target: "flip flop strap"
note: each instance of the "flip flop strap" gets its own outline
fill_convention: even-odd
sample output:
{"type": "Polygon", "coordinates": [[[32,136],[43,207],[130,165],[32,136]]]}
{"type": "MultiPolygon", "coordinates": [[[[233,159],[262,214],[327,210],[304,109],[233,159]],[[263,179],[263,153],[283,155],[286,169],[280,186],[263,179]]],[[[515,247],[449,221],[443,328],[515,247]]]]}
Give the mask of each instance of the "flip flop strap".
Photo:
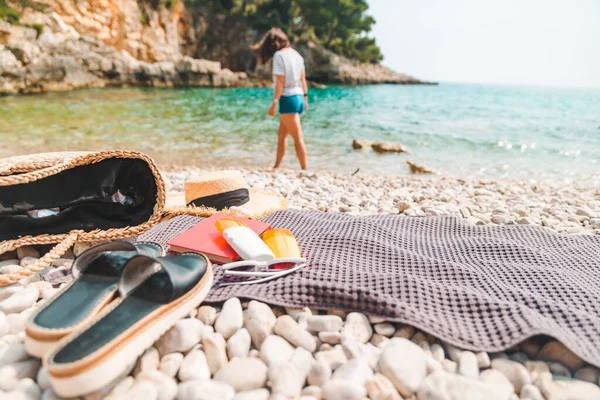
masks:
{"type": "Polygon", "coordinates": [[[123,299],[145,284],[152,288],[152,300],[162,303],[168,303],[178,298],[189,291],[192,287],[196,285],[206,270],[208,263],[205,257],[194,253],[185,253],[154,258],[142,255],[131,258],[123,270],[119,283],[119,294],[123,299]]]}
{"type": "Polygon", "coordinates": [[[123,241],[115,241],[113,242],[104,243],[93,247],[85,251],[78,256],[73,263],[71,270],[72,275],[76,280],[81,275],[92,261],[102,254],[107,252],[116,251],[133,251],[137,252],[138,248],[132,243],[123,241]]]}

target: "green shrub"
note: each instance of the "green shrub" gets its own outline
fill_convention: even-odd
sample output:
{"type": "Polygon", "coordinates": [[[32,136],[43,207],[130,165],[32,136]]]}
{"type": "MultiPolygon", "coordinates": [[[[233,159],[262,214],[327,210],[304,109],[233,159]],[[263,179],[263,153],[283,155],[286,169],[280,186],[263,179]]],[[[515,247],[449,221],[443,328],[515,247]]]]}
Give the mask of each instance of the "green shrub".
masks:
{"type": "Polygon", "coordinates": [[[32,23],[34,24],[22,24],[22,25],[36,30],[37,32],[37,37],[38,37],[43,33],[44,27],[42,24],[36,23],[32,23]]]}
{"type": "Polygon", "coordinates": [[[20,19],[20,14],[15,10],[9,7],[5,0],[0,0],[0,19],[6,20],[8,22],[12,24],[18,24],[20,19]]]}
{"type": "Polygon", "coordinates": [[[141,10],[140,17],[140,22],[144,25],[148,25],[149,23],[149,17],[147,13],[143,10],[141,10]]]}

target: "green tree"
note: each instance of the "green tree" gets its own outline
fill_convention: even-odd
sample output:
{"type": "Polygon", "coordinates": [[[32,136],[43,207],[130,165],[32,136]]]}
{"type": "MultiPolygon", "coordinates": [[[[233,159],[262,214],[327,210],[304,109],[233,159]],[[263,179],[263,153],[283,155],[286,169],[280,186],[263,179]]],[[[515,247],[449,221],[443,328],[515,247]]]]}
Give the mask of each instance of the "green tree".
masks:
{"type": "Polygon", "coordinates": [[[374,18],[367,14],[368,8],[367,0],[201,0],[185,0],[189,3],[206,7],[214,12],[234,19],[243,18],[247,21],[249,26],[262,33],[273,26],[282,28],[291,36],[292,40],[303,41],[313,41],[336,53],[356,59],[362,62],[378,63],[383,59],[381,52],[374,39],[367,36],[375,22],[374,18]]]}
{"type": "Polygon", "coordinates": [[[305,3],[302,8],[307,20],[308,25],[314,27],[316,36],[321,44],[332,51],[357,59],[363,62],[380,62],[383,58],[375,40],[366,36],[371,30],[375,22],[373,17],[366,14],[368,7],[366,0],[297,0],[305,3]],[[320,2],[321,7],[317,7],[320,2]]]}

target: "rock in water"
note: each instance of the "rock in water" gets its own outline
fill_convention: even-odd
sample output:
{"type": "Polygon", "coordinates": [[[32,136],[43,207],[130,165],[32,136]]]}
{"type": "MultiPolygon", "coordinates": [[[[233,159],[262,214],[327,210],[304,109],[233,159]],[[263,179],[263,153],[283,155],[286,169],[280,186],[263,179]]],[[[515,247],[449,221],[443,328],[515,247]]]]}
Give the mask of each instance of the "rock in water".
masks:
{"type": "Polygon", "coordinates": [[[367,149],[371,149],[373,144],[373,142],[369,140],[361,139],[354,139],[352,143],[352,148],[356,150],[367,149]]]}
{"type": "Polygon", "coordinates": [[[378,153],[406,153],[409,151],[408,150],[404,145],[400,144],[384,142],[376,142],[372,144],[372,146],[373,150],[378,153]]]}
{"type": "Polygon", "coordinates": [[[380,372],[391,381],[402,396],[409,397],[418,390],[426,375],[427,369],[426,365],[425,354],[421,347],[406,339],[398,338],[392,338],[384,349],[378,364],[380,372]]]}
{"type": "Polygon", "coordinates": [[[435,172],[425,167],[409,161],[406,162],[409,167],[411,173],[414,174],[434,174],[435,172]]]}

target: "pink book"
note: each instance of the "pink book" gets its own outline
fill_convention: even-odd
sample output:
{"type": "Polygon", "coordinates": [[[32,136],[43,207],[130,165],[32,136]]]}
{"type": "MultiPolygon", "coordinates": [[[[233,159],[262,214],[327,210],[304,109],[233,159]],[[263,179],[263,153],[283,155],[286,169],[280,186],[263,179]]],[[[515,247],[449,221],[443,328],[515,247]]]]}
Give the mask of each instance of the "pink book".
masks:
{"type": "Polygon", "coordinates": [[[191,252],[195,252],[205,254],[212,262],[223,264],[239,260],[237,253],[232,249],[219,232],[215,225],[216,221],[223,218],[231,218],[241,221],[260,236],[265,231],[272,228],[269,224],[259,221],[236,217],[222,213],[218,213],[203,220],[198,224],[169,241],[170,251],[174,253],[191,252]]]}

